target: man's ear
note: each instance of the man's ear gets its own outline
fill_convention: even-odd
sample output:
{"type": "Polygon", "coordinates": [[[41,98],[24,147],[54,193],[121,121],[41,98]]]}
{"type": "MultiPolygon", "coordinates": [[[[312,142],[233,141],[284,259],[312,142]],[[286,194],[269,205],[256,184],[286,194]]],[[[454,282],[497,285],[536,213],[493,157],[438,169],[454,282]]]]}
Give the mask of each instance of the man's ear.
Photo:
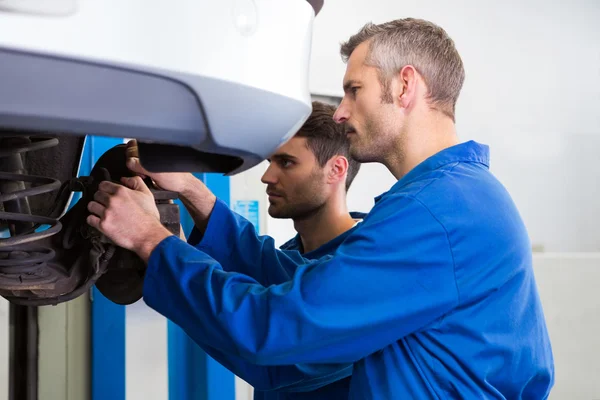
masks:
{"type": "Polygon", "coordinates": [[[395,79],[393,79],[392,92],[394,98],[394,102],[398,103],[403,108],[409,108],[414,101],[417,92],[418,78],[418,74],[415,68],[410,65],[405,65],[397,74],[395,79]]]}
{"type": "Polygon", "coordinates": [[[340,181],[345,184],[346,177],[348,170],[349,165],[348,161],[346,157],[340,155],[336,155],[329,160],[329,168],[328,183],[334,183],[340,181]]]}

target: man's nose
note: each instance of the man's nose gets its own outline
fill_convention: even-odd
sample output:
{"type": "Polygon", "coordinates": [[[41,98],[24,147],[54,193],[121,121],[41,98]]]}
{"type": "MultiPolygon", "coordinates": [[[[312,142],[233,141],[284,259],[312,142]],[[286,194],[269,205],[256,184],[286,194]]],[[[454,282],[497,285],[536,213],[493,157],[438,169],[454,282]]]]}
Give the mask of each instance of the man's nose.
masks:
{"type": "Polygon", "coordinates": [[[348,107],[346,105],[344,100],[342,100],[342,101],[334,114],[333,118],[336,123],[341,124],[339,123],[344,123],[348,120],[350,115],[348,107]]]}
{"type": "Polygon", "coordinates": [[[261,178],[261,182],[265,184],[273,184],[277,183],[277,179],[275,169],[272,163],[271,163],[261,178]]]}

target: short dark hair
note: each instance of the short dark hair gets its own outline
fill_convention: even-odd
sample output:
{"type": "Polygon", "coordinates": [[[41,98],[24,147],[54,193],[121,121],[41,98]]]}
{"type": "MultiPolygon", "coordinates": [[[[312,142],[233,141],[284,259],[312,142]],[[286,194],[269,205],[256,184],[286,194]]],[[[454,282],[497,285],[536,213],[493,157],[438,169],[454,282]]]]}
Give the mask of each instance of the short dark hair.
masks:
{"type": "Polygon", "coordinates": [[[350,156],[349,142],[347,138],[345,124],[338,124],[332,119],[337,107],[318,101],[312,101],[312,113],[296,135],[296,137],[303,137],[307,139],[307,146],[312,151],[321,167],[322,167],[333,157],[340,154],[348,159],[348,169],[346,181],[346,190],[348,190],[360,168],[360,163],[350,156]]]}

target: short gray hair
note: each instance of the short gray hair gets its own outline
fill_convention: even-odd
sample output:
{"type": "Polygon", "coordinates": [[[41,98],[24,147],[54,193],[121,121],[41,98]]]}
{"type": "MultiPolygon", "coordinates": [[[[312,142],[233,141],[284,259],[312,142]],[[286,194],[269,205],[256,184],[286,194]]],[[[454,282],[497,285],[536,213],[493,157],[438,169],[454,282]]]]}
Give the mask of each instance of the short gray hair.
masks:
{"type": "Polygon", "coordinates": [[[389,89],[391,78],[407,65],[412,65],[424,79],[428,89],[428,97],[432,106],[455,120],[455,106],[464,82],[465,74],[462,61],[453,41],[442,28],[428,21],[411,18],[407,18],[376,25],[371,23],[366,24],[358,33],[354,35],[345,43],[341,44],[341,53],[343,60],[347,62],[354,50],[362,43],[368,41],[369,47],[366,63],[379,69],[379,77],[384,90],[383,100],[387,102],[392,101],[389,89]]]}

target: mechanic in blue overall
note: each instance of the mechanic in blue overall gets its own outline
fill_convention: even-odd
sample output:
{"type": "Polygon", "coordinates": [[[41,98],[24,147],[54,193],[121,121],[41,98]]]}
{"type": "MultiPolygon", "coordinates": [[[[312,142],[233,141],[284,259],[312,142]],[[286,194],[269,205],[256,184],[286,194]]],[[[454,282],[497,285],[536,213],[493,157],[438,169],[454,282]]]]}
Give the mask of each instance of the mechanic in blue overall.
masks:
{"type": "MultiPolygon", "coordinates": [[[[347,192],[361,165],[349,156],[349,143],[346,137],[344,125],[337,124],[333,119],[335,107],[321,102],[313,102],[311,115],[292,139],[280,147],[269,159],[269,166],[262,177],[269,199],[269,215],[274,218],[291,219],[298,234],[280,247],[285,250],[299,252],[307,259],[317,259],[333,253],[362,220],[366,214],[348,211],[346,200],[347,192]]],[[[348,399],[352,364],[307,365],[266,367],[251,364],[241,357],[221,352],[214,348],[200,344],[203,349],[216,360],[253,386],[255,400],[293,400],[310,399],[337,400],[348,399]]],[[[283,283],[293,278],[294,271],[266,270],[236,271],[247,273],[265,286],[283,283]]],[[[154,182],[161,187],[166,186],[171,190],[183,191],[176,183],[195,178],[187,174],[177,174],[178,179],[173,179],[174,174],[153,174],[154,182]]],[[[201,242],[202,233],[194,228],[187,243],[197,245],[201,242]]],[[[141,175],[149,175],[137,162],[132,168],[141,175]]],[[[135,141],[130,141],[128,148],[135,146],[135,141]]]]}
{"type": "Polygon", "coordinates": [[[198,183],[189,183],[184,196],[203,238],[195,248],[169,233],[160,223],[152,195],[139,177],[123,180],[124,187],[103,181],[90,208],[88,222],[121,246],[136,252],[148,265],[144,285],[144,299],[149,306],[181,326],[195,341],[260,365],[353,363],[349,399],[546,399],[554,383],[554,359],[532,265],[530,236],[509,193],[489,170],[489,147],[473,141],[459,141],[455,124],[455,106],[464,81],[464,66],[453,41],[441,27],[424,20],[407,18],[376,25],[368,24],[340,47],[347,65],[343,85],[345,95],[333,119],[346,125],[352,157],[361,162],[382,162],[398,180],[388,191],[377,198],[372,210],[331,256],[313,260],[277,249],[270,239],[257,236],[252,227],[198,183]],[[246,273],[227,272],[233,269],[296,271],[287,282],[265,285],[246,273]]]}

